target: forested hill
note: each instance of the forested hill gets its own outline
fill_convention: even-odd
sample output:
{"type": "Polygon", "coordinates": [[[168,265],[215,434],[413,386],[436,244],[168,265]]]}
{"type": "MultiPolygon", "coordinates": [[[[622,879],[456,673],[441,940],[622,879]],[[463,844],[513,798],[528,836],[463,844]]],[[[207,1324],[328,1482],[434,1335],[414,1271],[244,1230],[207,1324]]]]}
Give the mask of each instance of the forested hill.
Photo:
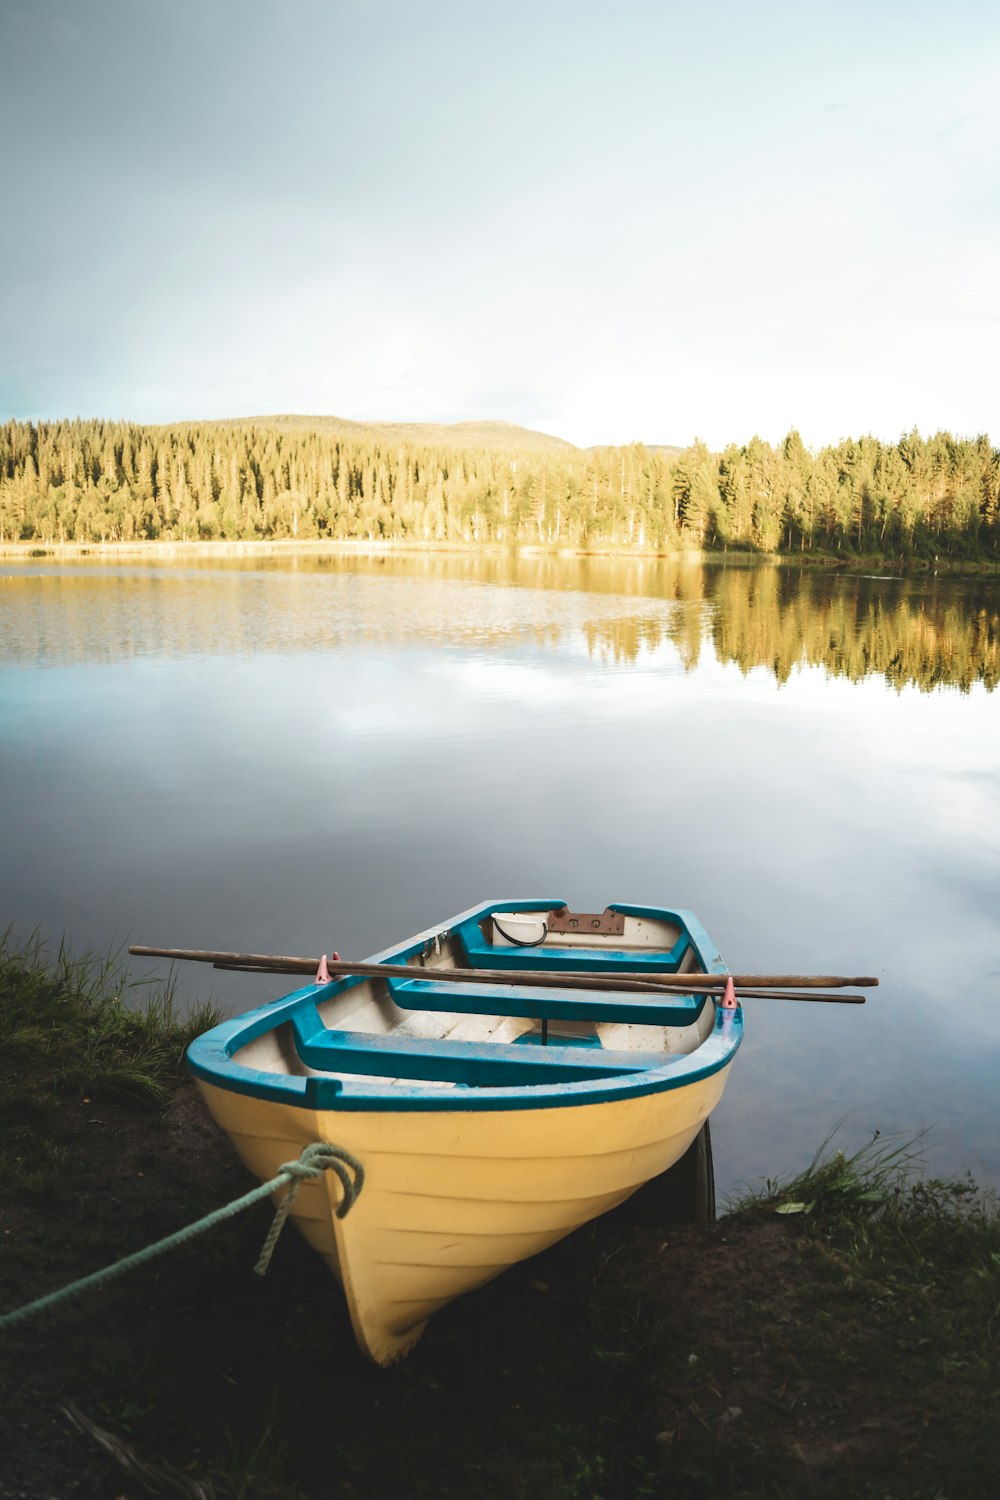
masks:
{"type": "Polygon", "coordinates": [[[156,427],[94,421],[0,425],[0,541],[99,541],[281,538],[629,547],[637,549],[718,548],[916,557],[1000,557],[1000,454],[984,436],[969,440],[912,433],[889,445],[868,436],[810,452],[794,430],[776,447],[757,439],[713,454],[701,442],[679,451],[641,446],[580,450],[571,446],[498,448],[483,440],[483,424],[475,424],[468,446],[409,438],[409,431],[324,431],[321,419],[269,419],[156,427]]]}
{"type": "Polygon", "coordinates": [[[518,452],[541,450],[570,450],[575,446],[563,439],[535,430],[496,420],[468,421],[449,424],[356,421],[332,416],[289,415],[240,418],[205,425],[274,428],[283,431],[310,431],[339,439],[397,444],[401,442],[424,447],[440,447],[518,452]]]}

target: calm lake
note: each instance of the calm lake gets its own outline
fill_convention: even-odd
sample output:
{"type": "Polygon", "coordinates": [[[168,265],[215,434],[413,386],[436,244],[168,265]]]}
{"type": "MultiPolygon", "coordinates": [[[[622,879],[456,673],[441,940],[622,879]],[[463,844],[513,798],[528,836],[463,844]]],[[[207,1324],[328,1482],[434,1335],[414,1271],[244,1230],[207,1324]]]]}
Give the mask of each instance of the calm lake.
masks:
{"type": "MultiPolygon", "coordinates": [[[[712,1127],[720,1193],[804,1166],[832,1126],[848,1150],[878,1131],[926,1135],[926,1172],[971,1171],[981,1182],[1000,1185],[1000,586],[996,580],[878,577],[625,559],[288,556],[184,561],[0,559],[0,923],[100,951],[125,942],[308,954],[335,948],[356,959],[486,898],[533,895],[596,911],[612,900],[693,908],[736,971],[878,973],[882,982],[864,1008],[748,1001],[746,1042],[712,1127]]],[[[242,1009],[289,987],[281,982],[184,966],[179,990],[242,1009]]]]}

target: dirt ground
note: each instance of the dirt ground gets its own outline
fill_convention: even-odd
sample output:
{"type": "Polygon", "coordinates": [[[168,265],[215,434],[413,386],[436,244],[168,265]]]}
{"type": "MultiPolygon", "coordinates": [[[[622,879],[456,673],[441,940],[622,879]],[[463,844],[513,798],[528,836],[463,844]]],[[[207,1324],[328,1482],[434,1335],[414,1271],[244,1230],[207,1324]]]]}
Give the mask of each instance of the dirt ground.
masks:
{"type": "MultiPolygon", "coordinates": [[[[410,1358],[390,1371],[374,1368],[358,1354],[338,1291],[325,1268],[292,1231],[282,1237],[266,1280],[251,1274],[271,1213],[265,1206],[62,1311],[0,1334],[0,1495],[5,1500],[114,1500],[118,1497],[383,1497],[569,1497],[860,1496],[878,1500],[975,1500],[1000,1493],[997,1436],[967,1431],[942,1398],[912,1315],[886,1311],[847,1271],[815,1221],[750,1211],[699,1227],[677,1223],[662,1185],[654,1183],[621,1209],[440,1313],[410,1358]]],[[[0,1210],[0,1306],[6,1310],[177,1228],[251,1185],[186,1083],[163,1118],[79,1102],[66,1105],[59,1129],[77,1165],[45,1195],[13,1194],[0,1210]]]]}

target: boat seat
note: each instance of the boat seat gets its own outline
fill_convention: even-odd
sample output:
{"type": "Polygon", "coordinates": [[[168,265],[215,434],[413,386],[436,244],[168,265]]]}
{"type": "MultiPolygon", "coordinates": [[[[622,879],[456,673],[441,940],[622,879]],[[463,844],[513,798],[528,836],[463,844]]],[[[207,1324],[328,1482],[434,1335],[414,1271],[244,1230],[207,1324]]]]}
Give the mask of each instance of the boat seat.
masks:
{"type": "Polygon", "coordinates": [[[296,1049],[305,1066],[324,1072],[343,1072],[451,1082],[471,1086],[512,1086],[579,1082],[663,1067],[669,1059],[665,1053],[613,1052],[601,1049],[568,1045],[537,1046],[400,1037],[393,1034],[358,1033],[326,1028],[315,1011],[293,1018],[296,1049]]]}
{"type": "Polygon", "coordinates": [[[465,983],[428,979],[386,979],[386,985],[395,1004],[402,1009],[425,1010],[522,1017],[555,1021],[623,1022],[659,1026],[688,1026],[698,1019],[708,996],[679,994],[672,991],[660,995],[631,991],[603,991],[521,986],[513,983],[465,983]]]}
{"type": "MultiPolygon", "coordinates": [[[[566,972],[593,973],[612,973],[616,970],[632,973],[677,973],[691,948],[691,938],[686,930],[682,930],[670,949],[559,946],[548,939],[544,945],[526,947],[495,945],[486,937],[483,929],[484,915],[480,912],[454,927],[452,934],[460,940],[466,954],[468,966],[509,970],[550,968],[566,972]]],[[[611,909],[640,914],[641,908],[617,907],[611,909]]],[[[537,916],[548,914],[538,909],[524,908],[537,916]]]]}

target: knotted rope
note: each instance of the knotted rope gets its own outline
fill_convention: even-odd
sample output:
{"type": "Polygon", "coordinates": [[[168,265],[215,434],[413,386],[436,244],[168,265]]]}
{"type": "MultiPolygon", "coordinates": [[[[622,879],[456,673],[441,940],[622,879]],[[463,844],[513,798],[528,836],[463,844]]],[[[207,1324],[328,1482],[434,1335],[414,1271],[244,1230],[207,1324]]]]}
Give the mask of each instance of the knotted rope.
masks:
{"type": "Polygon", "coordinates": [[[277,1209],[255,1269],[258,1275],[265,1274],[276,1243],[304,1179],[321,1177],[326,1170],[336,1172],[343,1189],[342,1199],[335,1211],[337,1217],[344,1218],[357,1200],[364,1183],[364,1167],[351,1153],[331,1143],[316,1142],[306,1146],[297,1160],[282,1164],[272,1179],[186,1227],[142,1249],[0,1317],[0,1332],[36,1314],[51,1310],[88,1289],[99,1286],[189,1241],[265,1198],[287,1183],[287,1190],[277,1209]]]}
{"type": "Polygon", "coordinates": [[[335,1211],[338,1218],[344,1218],[360,1194],[364,1181],[364,1170],[362,1164],[346,1150],[329,1143],[313,1143],[303,1149],[298,1160],[286,1163],[278,1171],[289,1179],[288,1189],[278,1208],[254,1269],[256,1274],[265,1276],[275,1246],[290,1212],[302,1181],[307,1178],[321,1176],[324,1170],[332,1170],[338,1176],[343,1188],[343,1198],[335,1211]],[[354,1173],[353,1179],[349,1174],[348,1168],[354,1173]]]}

